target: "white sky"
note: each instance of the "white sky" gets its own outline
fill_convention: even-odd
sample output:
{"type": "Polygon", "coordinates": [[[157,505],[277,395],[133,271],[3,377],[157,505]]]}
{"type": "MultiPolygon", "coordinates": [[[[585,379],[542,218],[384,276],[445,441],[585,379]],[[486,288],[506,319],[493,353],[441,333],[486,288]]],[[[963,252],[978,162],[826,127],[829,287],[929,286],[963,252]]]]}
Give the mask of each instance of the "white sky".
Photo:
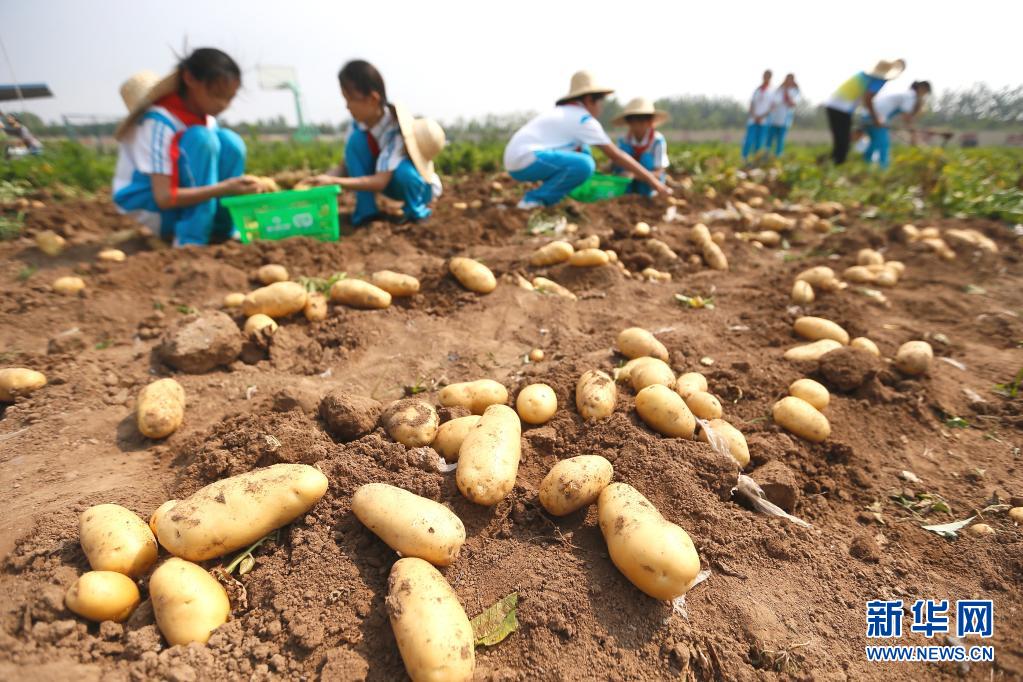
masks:
{"type": "MultiPolygon", "coordinates": [[[[50,121],[65,113],[122,115],[118,85],[136,70],[169,71],[186,37],[191,47],[215,46],[231,54],[244,69],[245,86],[224,116],[232,122],[281,115],[295,120],[289,93],[259,91],[254,68],[259,64],[291,65],[297,68],[308,120],[338,122],[347,118],[335,79],[338,69],[349,58],[365,58],[382,69],[391,99],[404,101],[417,112],[444,120],[546,108],[566,90],[572,71],[590,68],[625,100],[637,95],[656,97],[684,94],[730,95],[746,100],[765,66],[774,70],[778,81],[786,71],[794,71],[806,97],[819,103],[846,77],[882,58],[905,57],[909,69],[895,84],[900,88],[914,79],[929,78],[938,90],[984,81],[996,87],[1023,82],[1019,44],[1023,2],[976,0],[970,2],[871,0],[837,4],[826,0],[727,1],[618,3],[518,0],[503,2],[447,0],[350,2],[319,0],[160,0],[0,0],[0,32],[19,82],[48,82],[56,98],[31,101],[27,109],[50,121]]],[[[0,84],[13,82],[6,63],[0,61],[0,84]]]]}

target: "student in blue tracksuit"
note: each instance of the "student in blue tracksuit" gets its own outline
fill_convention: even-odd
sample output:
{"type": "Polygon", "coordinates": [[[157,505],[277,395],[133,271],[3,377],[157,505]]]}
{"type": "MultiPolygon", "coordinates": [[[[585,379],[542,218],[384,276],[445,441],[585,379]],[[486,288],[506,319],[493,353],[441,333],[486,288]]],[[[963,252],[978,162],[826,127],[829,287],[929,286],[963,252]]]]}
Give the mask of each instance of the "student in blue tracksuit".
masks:
{"type": "MultiPolygon", "coordinates": [[[[667,112],[656,110],[651,100],[640,97],[630,101],[621,114],[611,122],[615,125],[628,125],[628,133],[617,140],[618,147],[663,182],[666,176],[666,170],[669,164],[666,139],[662,133],[655,128],[669,119],[667,112]]],[[[639,194],[649,197],[656,195],[654,188],[641,180],[634,179],[627,189],[628,193],[639,194]]],[[[622,176],[630,173],[615,163],[612,171],[622,176]]]]}
{"type": "Polygon", "coordinates": [[[883,170],[890,166],[890,126],[898,117],[910,129],[915,141],[915,133],[912,129],[912,124],[921,111],[928,96],[931,92],[931,84],[927,81],[914,81],[908,91],[881,95],[874,99],[873,107],[880,125],[870,117],[865,115],[862,119],[864,130],[869,139],[869,144],[863,156],[868,163],[876,161],[883,170]]]}
{"type": "Polygon", "coordinates": [[[765,144],[767,131],[767,117],[771,107],[771,96],[770,85],[772,73],[769,69],[763,72],[762,82],[754,91],[751,97],[748,115],[747,127],[742,149],[742,159],[746,161],[761,150],[765,144]]]}
{"type": "Polygon", "coordinates": [[[800,98],[799,88],[795,80],[794,74],[789,73],[781,86],[773,93],[770,112],[767,118],[766,150],[775,156],[781,156],[784,149],[785,139],[794,119],[794,110],[800,98]]]}

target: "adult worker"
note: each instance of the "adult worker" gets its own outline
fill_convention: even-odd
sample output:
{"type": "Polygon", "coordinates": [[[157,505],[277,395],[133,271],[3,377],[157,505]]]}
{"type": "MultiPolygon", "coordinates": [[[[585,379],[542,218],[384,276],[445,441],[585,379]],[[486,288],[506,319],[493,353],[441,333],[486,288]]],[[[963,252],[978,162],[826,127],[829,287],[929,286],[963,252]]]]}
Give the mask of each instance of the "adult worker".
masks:
{"type": "Polygon", "coordinates": [[[906,63],[901,58],[893,61],[880,61],[870,70],[857,73],[843,83],[825,103],[826,111],[833,142],[832,159],[836,165],[842,164],[847,158],[850,146],[853,113],[861,104],[875,125],[883,125],[874,108],[874,98],[887,82],[896,78],[905,70],[906,63]]]}

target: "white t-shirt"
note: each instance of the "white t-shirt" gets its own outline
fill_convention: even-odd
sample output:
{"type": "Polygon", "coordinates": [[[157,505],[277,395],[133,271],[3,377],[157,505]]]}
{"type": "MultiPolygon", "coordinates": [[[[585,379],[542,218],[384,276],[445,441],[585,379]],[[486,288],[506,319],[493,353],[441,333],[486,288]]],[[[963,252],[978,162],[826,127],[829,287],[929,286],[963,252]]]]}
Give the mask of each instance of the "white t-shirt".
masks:
{"type": "Polygon", "coordinates": [[[749,122],[753,123],[753,119],[766,117],[770,110],[772,105],[772,92],[768,89],[763,87],[759,87],[755,89],[751,98],[751,106],[752,112],[749,122]]]}
{"type": "Polygon", "coordinates": [[[652,140],[649,139],[637,140],[629,133],[619,138],[618,143],[619,147],[631,154],[637,147],[647,143],[647,150],[653,155],[654,165],[654,169],[666,169],[670,164],[668,156],[666,139],[660,131],[653,130],[652,133],[652,140]]]}
{"type": "Polygon", "coordinates": [[[533,118],[514,134],[506,147],[504,154],[504,165],[509,172],[525,169],[535,161],[535,151],[572,151],[587,145],[610,145],[611,141],[599,122],[583,107],[570,104],[558,106],[533,118]]]}
{"type": "Polygon", "coordinates": [[[800,96],[798,88],[793,86],[787,88],[788,96],[792,103],[792,107],[785,103],[785,94],[786,88],[781,85],[772,95],[772,105],[766,123],[771,126],[786,127],[790,126],[794,115],[795,105],[799,102],[800,96]]]}
{"type": "Polygon", "coordinates": [[[912,90],[907,91],[882,95],[875,98],[873,102],[874,109],[877,115],[879,120],[886,123],[900,115],[913,112],[917,102],[917,96],[916,92],[912,90]]]}
{"type": "MultiPolygon", "coordinates": [[[[405,146],[397,120],[391,107],[387,106],[384,110],[384,115],[369,131],[377,141],[379,152],[375,166],[376,172],[393,172],[408,155],[405,146]]],[[[423,178],[432,186],[434,198],[441,195],[442,185],[439,177],[435,172],[431,178],[423,178]]],[[[356,127],[363,132],[367,130],[366,126],[354,120],[346,136],[346,145],[356,127]]]]}

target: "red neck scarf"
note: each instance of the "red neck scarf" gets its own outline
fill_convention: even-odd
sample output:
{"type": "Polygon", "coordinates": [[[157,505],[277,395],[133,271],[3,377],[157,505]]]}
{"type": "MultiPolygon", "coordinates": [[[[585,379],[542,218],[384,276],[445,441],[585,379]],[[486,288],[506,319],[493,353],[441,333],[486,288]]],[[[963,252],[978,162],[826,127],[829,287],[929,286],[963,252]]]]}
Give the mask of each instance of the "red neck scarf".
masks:
{"type": "Polygon", "coordinates": [[[173,93],[165,96],[156,102],[157,105],[165,108],[183,123],[186,127],[206,125],[206,117],[195,113],[188,109],[182,97],[177,93],[173,93]]]}
{"type": "Polygon", "coordinates": [[[640,142],[632,144],[632,156],[638,160],[646,151],[652,147],[654,141],[655,129],[652,125],[648,132],[640,142]]]}

